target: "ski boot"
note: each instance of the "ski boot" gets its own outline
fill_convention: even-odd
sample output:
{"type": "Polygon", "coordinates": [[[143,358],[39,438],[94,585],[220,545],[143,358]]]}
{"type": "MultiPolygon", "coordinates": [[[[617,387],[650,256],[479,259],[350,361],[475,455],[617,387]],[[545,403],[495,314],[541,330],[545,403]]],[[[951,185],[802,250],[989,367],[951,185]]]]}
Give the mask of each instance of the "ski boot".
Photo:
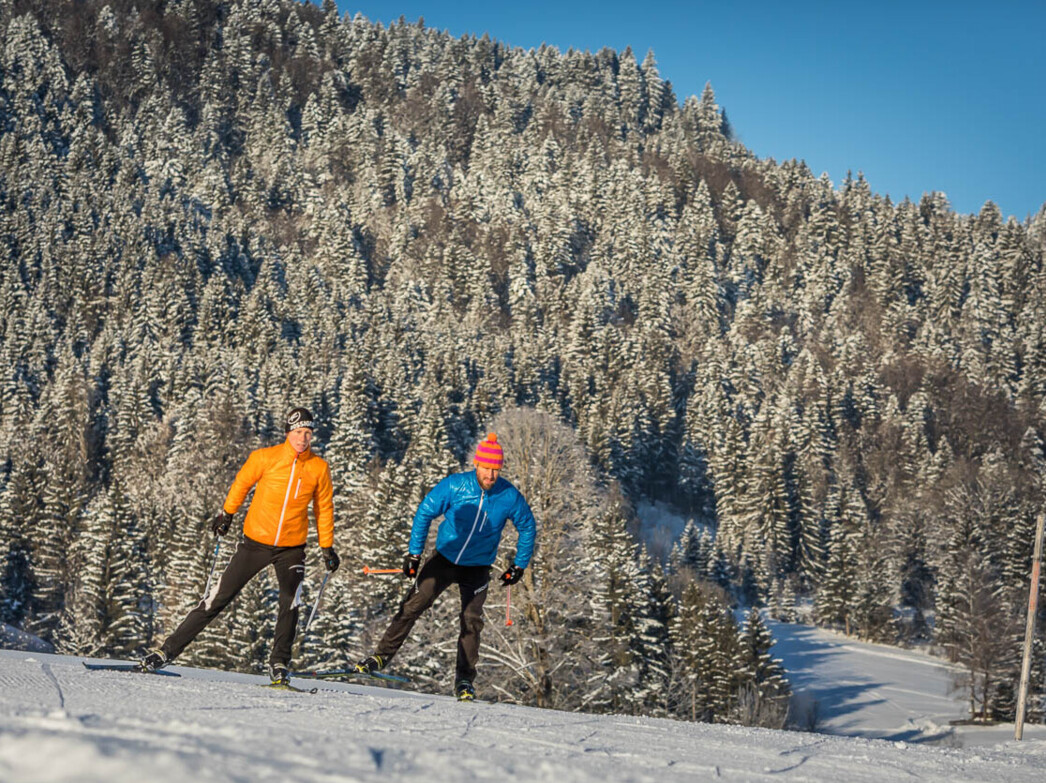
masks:
{"type": "Polygon", "coordinates": [[[386,662],[384,658],[378,655],[371,655],[354,665],[354,669],[357,673],[364,674],[371,674],[382,669],[386,662]]]}
{"type": "Polygon", "coordinates": [[[475,690],[471,681],[467,679],[459,679],[455,684],[454,690],[457,700],[462,701],[475,701],[475,690]]]}
{"type": "Polygon", "coordinates": [[[274,663],[269,665],[270,685],[274,687],[285,687],[289,686],[289,670],[285,664],[274,663]]]}
{"type": "Polygon", "coordinates": [[[169,660],[163,650],[159,648],[149,652],[146,656],[139,661],[138,667],[141,672],[148,673],[154,673],[166,666],[169,660]]]}

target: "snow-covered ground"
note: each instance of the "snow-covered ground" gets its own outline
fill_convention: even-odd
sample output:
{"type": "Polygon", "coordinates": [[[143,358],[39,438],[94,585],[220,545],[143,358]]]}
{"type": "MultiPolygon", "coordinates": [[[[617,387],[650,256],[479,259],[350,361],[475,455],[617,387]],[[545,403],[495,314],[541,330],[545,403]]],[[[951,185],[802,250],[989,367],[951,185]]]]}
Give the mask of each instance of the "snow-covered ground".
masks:
{"type": "MultiPolygon", "coordinates": [[[[1013,724],[984,727],[952,724],[969,716],[966,693],[953,687],[956,669],[946,662],[922,653],[881,645],[863,643],[811,625],[768,623],[776,642],[770,654],[782,660],[795,693],[800,722],[829,734],[968,747],[998,744],[1014,737],[1013,724]]],[[[689,520],[667,503],[642,501],[636,505],[640,534],[652,555],[664,561],[689,520]]],[[[1025,725],[1024,738],[1046,739],[1046,727],[1025,725]]],[[[743,612],[738,612],[739,624],[743,622],[743,612]]]]}
{"type": "MultiPolygon", "coordinates": [[[[950,723],[970,716],[965,691],[954,689],[953,682],[957,669],[946,662],[923,653],[856,641],[845,636],[807,625],[768,623],[776,642],[770,654],[782,660],[800,706],[805,705],[816,720],[816,730],[827,733],[911,742],[926,742],[965,747],[991,745],[1013,739],[1014,724],[1002,724],[990,727],[956,726],[950,723]]],[[[1024,739],[1046,740],[1046,726],[1025,724],[1024,739]]]]}
{"type": "Polygon", "coordinates": [[[181,678],[86,671],[75,658],[0,649],[0,779],[6,783],[93,782],[118,783],[204,781],[331,783],[335,781],[518,781],[667,783],[701,780],[883,781],[887,780],[1041,782],[1046,774],[1046,741],[1005,742],[989,748],[966,749],[812,733],[784,732],[620,716],[598,716],[483,703],[463,704],[445,697],[352,684],[323,684],[315,695],[261,689],[261,677],[175,667],[181,678]]]}

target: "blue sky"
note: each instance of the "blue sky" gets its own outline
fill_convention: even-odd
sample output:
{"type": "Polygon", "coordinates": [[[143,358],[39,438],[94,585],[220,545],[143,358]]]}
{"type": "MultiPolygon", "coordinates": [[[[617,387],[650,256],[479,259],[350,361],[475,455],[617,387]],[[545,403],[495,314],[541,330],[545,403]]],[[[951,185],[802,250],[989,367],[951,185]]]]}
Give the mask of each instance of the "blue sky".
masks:
{"type": "Polygon", "coordinates": [[[906,195],[917,201],[926,191],[943,191],[958,212],[977,212],[988,199],[1021,221],[1046,203],[1046,1],[946,2],[782,2],[714,3],[661,0],[502,3],[471,0],[337,0],[340,11],[388,24],[401,17],[457,35],[485,33],[513,47],[532,48],[544,43],[565,49],[632,48],[639,60],[652,48],[662,77],[671,82],[678,99],[700,92],[710,81],[739,139],[759,157],[804,159],[816,175],[826,171],[837,185],[849,170],[862,171],[874,191],[899,201],[906,195]]]}

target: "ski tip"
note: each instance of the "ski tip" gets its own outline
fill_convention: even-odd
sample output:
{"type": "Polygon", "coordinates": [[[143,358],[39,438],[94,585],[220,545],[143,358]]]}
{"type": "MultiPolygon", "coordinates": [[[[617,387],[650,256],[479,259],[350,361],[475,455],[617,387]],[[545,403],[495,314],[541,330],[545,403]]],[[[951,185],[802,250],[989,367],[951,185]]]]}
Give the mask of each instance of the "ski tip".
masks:
{"type": "Polygon", "coordinates": [[[411,683],[410,678],[378,671],[372,672],[360,672],[353,669],[340,670],[319,671],[311,672],[292,672],[290,676],[294,678],[315,680],[320,679],[367,679],[401,683],[411,683]]]}

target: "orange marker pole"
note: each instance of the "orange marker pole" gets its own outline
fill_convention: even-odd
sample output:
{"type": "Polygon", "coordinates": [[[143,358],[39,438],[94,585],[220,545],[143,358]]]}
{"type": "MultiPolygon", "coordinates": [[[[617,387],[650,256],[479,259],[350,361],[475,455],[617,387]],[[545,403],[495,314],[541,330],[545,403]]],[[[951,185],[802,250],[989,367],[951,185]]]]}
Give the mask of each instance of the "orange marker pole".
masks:
{"type": "Polygon", "coordinates": [[[364,565],[363,572],[365,575],[376,574],[402,574],[402,569],[375,569],[364,565]]]}
{"type": "Polygon", "coordinates": [[[510,615],[511,589],[511,586],[506,586],[506,618],[505,623],[506,627],[514,625],[510,615]]]}
{"type": "Polygon", "coordinates": [[[1024,645],[1015,724],[1015,740],[1023,740],[1023,730],[1030,677],[1032,653],[1035,631],[1040,572],[1042,556],[1044,529],[1046,525],[1046,514],[1040,512],[1037,522],[1033,552],[1033,559],[1025,640],[1024,645]]]}

